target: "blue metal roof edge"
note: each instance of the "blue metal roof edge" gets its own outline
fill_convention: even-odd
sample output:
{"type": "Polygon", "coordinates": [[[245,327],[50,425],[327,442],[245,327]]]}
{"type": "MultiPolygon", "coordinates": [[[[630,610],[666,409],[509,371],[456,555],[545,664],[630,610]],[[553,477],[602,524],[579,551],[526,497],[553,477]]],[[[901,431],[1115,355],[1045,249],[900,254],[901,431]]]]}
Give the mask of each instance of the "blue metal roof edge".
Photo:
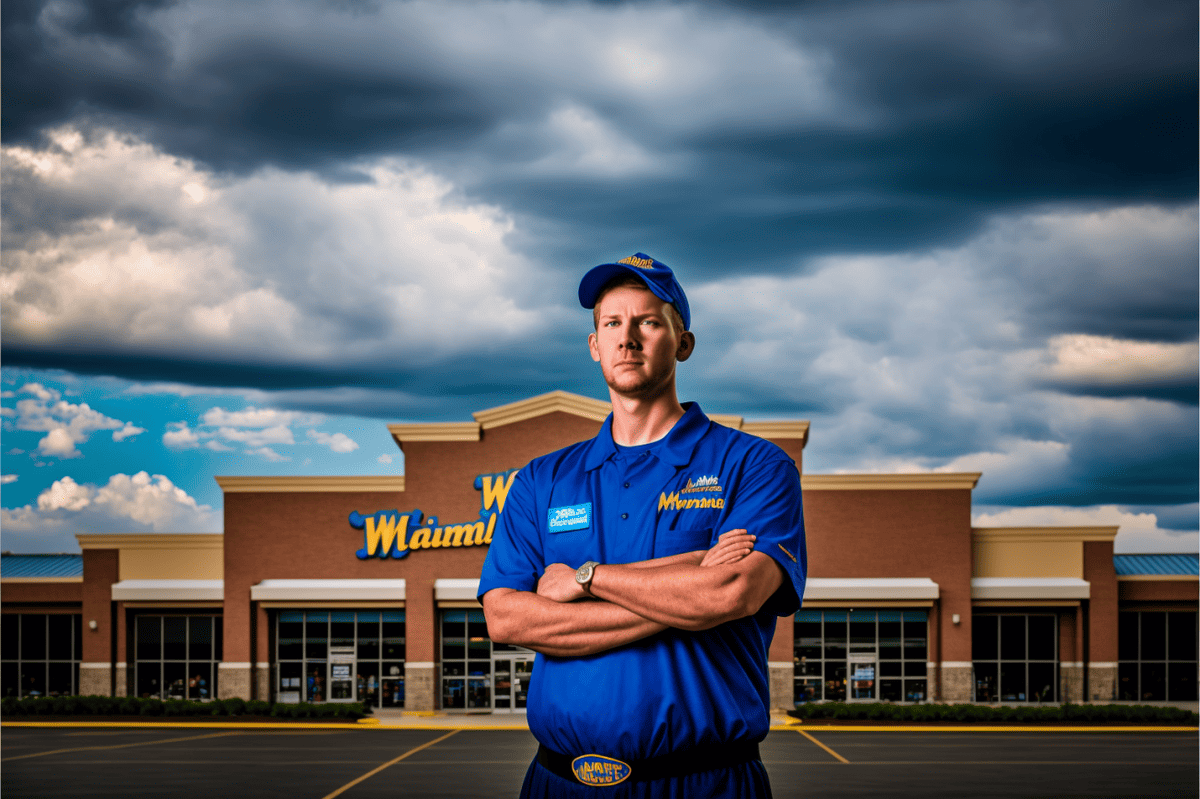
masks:
{"type": "Polygon", "coordinates": [[[1152,575],[1189,576],[1200,576],[1200,553],[1164,553],[1162,554],[1142,554],[1114,555],[1114,568],[1118,576],[1152,575]]]}
{"type": "Polygon", "coordinates": [[[17,554],[5,553],[0,558],[0,578],[38,578],[81,577],[83,573],[82,554],[17,554]]]}

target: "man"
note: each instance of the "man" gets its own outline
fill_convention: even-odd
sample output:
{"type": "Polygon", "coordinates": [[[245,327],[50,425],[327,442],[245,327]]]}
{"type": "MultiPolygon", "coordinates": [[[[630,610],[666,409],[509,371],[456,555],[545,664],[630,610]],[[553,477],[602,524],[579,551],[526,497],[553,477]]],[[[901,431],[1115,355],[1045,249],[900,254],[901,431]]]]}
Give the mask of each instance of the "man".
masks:
{"type": "Polygon", "coordinates": [[[587,342],[608,386],[613,410],[595,438],[534,460],[516,475],[483,569],[479,590],[492,639],[537,650],[527,707],[529,727],[542,746],[525,779],[522,796],[769,797],[770,787],[756,747],[770,727],[767,652],[778,615],[794,614],[803,593],[806,569],[799,477],[794,462],[774,444],[710,422],[697,404],[682,405],[676,396],[675,365],[691,356],[695,343],[686,296],[667,265],[641,254],[589,270],[578,288],[581,305],[593,309],[595,328],[587,342]]]}

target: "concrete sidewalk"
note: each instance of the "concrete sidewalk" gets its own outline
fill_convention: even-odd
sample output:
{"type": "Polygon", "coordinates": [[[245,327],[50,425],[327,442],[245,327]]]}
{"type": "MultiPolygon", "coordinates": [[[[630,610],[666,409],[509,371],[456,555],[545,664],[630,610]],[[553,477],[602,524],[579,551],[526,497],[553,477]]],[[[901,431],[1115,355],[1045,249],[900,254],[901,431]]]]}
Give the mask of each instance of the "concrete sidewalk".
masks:
{"type": "MultiPolygon", "coordinates": [[[[529,729],[525,713],[501,714],[479,713],[450,713],[442,711],[405,711],[384,709],[375,711],[370,718],[378,721],[379,726],[409,728],[484,729],[529,729]]],[[[799,720],[789,717],[785,712],[772,713],[771,728],[788,727],[797,724],[799,720]]]]}

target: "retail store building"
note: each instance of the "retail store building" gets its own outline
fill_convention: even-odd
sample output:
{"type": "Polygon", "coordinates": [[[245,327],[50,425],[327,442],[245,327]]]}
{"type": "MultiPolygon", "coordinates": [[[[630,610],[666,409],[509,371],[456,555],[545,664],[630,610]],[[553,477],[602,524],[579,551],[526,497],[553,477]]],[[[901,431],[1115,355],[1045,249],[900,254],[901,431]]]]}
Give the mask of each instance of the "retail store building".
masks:
{"type": "MultiPolygon", "coordinates": [[[[489,641],[475,590],[495,522],[517,469],[535,456],[593,436],[609,411],[609,404],[559,391],[474,414],[473,421],[388,427],[405,456],[405,476],[347,477],[216,477],[224,492],[225,534],[80,534],[81,555],[4,555],[0,583],[3,693],[25,695],[81,693],[195,698],[234,697],[316,702],[365,701],[382,708],[521,713],[535,653],[489,641]]],[[[810,576],[802,610],[779,622],[770,652],[773,703],[779,708],[814,700],[1036,702],[1099,700],[1195,701],[1197,697],[1197,555],[1113,555],[1114,527],[972,528],[971,496],[980,474],[802,475],[810,576]]],[[[749,422],[735,416],[712,416],[713,420],[765,438],[781,446],[801,469],[807,421],[749,422]]]]}

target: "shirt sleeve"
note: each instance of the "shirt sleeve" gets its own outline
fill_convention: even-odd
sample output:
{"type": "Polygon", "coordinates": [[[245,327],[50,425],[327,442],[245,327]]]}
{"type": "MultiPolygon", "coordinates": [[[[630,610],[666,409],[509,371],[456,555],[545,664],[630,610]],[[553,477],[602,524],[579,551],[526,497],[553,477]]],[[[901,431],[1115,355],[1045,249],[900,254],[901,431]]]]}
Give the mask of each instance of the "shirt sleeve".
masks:
{"type": "Polygon", "coordinates": [[[798,470],[790,460],[778,459],[750,468],[739,481],[734,494],[726,500],[733,506],[723,526],[725,530],[743,528],[756,537],[754,549],[771,557],[780,565],[787,579],[765,605],[775,615],[790,615],[799,609],[804,592],[807,572],[807,563],[801,489],[798,470]]]}
{"type": "Polygon", "coordinates": [[[534,591],[539,577],[544,570],[541,540],[537,516],[532,474],[533,466],[529,465],[518,472],[506,498],[504,508],[497,521],[481,574],[477,598],[482,599],[483,595],[494,588],[503,587],[524,591],[534,591]]]}

